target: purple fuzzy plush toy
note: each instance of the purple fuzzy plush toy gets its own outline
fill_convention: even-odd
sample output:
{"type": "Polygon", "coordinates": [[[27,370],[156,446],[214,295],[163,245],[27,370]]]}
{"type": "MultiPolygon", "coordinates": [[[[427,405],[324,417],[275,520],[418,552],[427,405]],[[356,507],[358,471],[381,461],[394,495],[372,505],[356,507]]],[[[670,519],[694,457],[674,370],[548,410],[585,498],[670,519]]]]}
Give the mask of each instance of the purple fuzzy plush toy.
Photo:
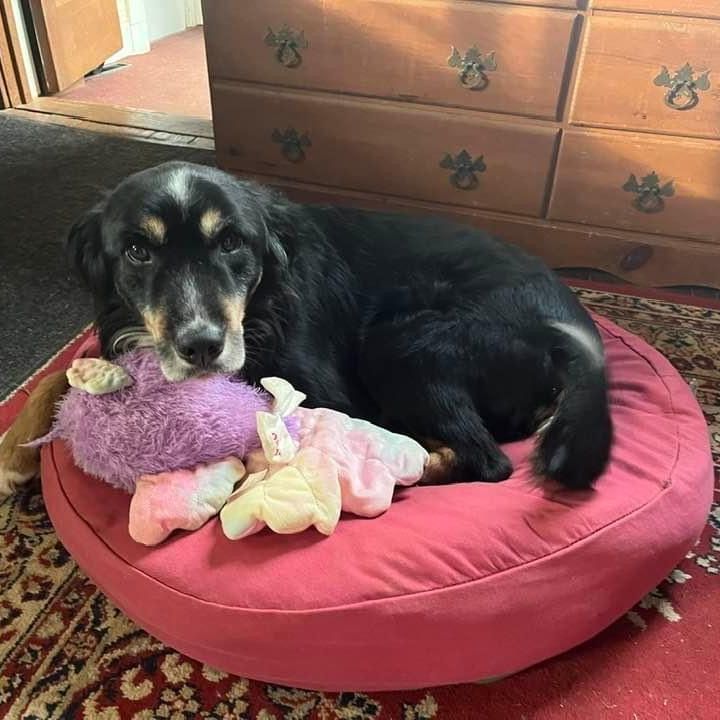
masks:
{"type": "MultiPolygon", "coordinates": [[[[129,512],[129,532],[134,539],[146,545],[156,545],[177,529],[195,530],[217,513],[245,474],[243,459],[262,446],[258,435],[256,413],[271,410],[272,400],[266,393],[230,376],[212,375],[173,383],[164,378],[155,352],[139,349],[121,356],[112,363],[96,358],[78,358],[67,372],[71,387],[58,409],[51,433],[31,444],[38,445],[61,439],[68,444],[75,462],[85,472],[133,495],[129,512]]],[[[293,439],[297,439],[297,421],[287,417],[287,427],[293,439]]]]}
{"type": "Polygon", "coordinates": [[[104,394],[94,394],[73,386],[60,404],[53,429],[42,441],[61,439],[69,444],[76,464],[84,471],[130,493],[134,492],[137,480],[142,476],[189,468],[219,461],[231,456],[241,458],[260,446],[256,424],[256,411],[269,411],[271,399],[263,392],[230,376],[213,375],[172,383],[164,378],[154,352],[136,349],[116,359],[113,364],[122,368],[130,378],[130,383],[122,389],[104,394]]]}

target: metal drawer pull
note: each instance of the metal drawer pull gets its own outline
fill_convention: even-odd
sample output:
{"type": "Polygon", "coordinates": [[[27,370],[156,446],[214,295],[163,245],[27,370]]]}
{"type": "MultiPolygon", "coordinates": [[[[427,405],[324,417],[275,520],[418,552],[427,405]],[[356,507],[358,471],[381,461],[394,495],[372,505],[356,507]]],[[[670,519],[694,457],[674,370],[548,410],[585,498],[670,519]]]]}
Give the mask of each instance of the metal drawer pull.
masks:
{"type": "Polygon", "coordinates": [[[453,45],[451,55],[448,59],[448,66],[459,69],[459,81],[463,87],[473,90],[483,90],[489,85],[489,79],[486,73],[497,70],[497,65],[494,52],[483,54],[477,46],[472,46],[463,56],[453,45]]]}
{"type": "Polygon", "coordinates": [[[641,212],[649,214],[660,212],[666,207],[664,199],[675,195],[674,181],[670,180],[661,186],[659,176],[654,171],[641,178],[639,182],[634,174],[630,174],[628,179],[622,187],[624,191],[633,193],[637,196],[632,202],[633,207],[641,212]]]}
{"type": "Polygon", "coordinates": [[[272,140],[280,145],[283,156],[289,161],[295,163],[302,162],[305,158],[305,148],[309,148],[312,144],[306,132],[301,135],[293,128],[289,128],[282,132],[278,129],[274,129],[272,135],[272,140]]]}
{"type": "Polygon", "coordinates": [[[620,261],[619,265],[622,270],[628,272],[637,271],[649,262],[653,256],[653,248],[648,245],[637,245],[630,250],[620,261]]]}
{"type": "Polygon", "coordinates": [[[304,35],[304,31],[295,31],[287,25],[283,25],[281,29],[276,33],[270,27],[265,38],[265,45],[276,48],[275,56],[278,62],[288,68],[296,68],[301,65],[303,59],[300,50],[308,48],[309,44],[304,35]]]}
{"type": "Polygon", "coordinates": [[[463,149],[460,153],[454,156],[447,152],[439,164],[441,168],[453,171],[449,178],[451,184],[456,188],[462,190],[474,190],[479,184],[479,180],[476,173],[481,173],[485,171],[487,166],[484,161],[484,157],[481,155],[474,159],[468,151],[463,149]]]}
{"type": "Polygon", "coordinates": [[[667,67],[663,66],[660,72],[654,80],[656,86],[668,88],[664,98],[665,105],[673,109],[683,111],[693,109],[699,102],[700,98],[698,93],[710,89],[709,69],[695,78],[695,72],[688,62],[686,64],[672,75],[667,67]]]}

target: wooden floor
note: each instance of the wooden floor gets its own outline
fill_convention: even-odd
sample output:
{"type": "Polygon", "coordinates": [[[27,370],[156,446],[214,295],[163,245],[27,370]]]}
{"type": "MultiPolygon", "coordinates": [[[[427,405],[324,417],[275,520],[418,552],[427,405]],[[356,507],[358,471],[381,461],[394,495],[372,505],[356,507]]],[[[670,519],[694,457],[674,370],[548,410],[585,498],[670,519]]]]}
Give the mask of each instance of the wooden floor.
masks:
{"type": "Polygon", "coordinates": [[[126,137],[141,141],[173,145],[194,147],[214,150],[214,136],[212,122],[208,119],[187,117],[151,111],[133,110],[121,107],[101,105],[49,97],[39,97],[25,105],[2,111],[11,116],[126,137]]]}

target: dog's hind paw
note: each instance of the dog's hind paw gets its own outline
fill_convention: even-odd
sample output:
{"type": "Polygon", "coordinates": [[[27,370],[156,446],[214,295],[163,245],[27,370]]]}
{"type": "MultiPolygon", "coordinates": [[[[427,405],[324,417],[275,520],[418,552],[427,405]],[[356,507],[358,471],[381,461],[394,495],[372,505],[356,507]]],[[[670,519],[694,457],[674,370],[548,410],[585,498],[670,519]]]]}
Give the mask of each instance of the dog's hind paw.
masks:
{"type": "Polygon", "coordinates": [[[15,492],[18,487],[39,475],[39,453],[35,450],[18,447],[11,448],[8,443],[3,444],[6,433],[0,437],[0,501],[15,492]]]}
{"type": "Polygon", "coordinates": [[[14,471],[0,467],[0,501],[13,494],[19,486],[27,482],[37,475],[36,471],[27,475],[23,475],[14,471]]]}

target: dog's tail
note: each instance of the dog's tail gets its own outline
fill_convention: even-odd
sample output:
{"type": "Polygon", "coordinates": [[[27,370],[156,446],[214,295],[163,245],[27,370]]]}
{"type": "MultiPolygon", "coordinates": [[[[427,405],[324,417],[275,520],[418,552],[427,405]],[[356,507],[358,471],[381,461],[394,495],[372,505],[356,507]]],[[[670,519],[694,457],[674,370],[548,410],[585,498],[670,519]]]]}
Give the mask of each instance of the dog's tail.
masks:
{"type": "Polygon", "coordinates": [[[609,409],[608,389],[603,348],[599,335],[592,325],[556,322],[550,324],[550,344],[548,351],[561,382],[561,389],[555,414],[541,434],[535,457],[535,468],[538,473],[571,488],[589,488],[605,469],[609,459],[613,433],[609,409]]]}

